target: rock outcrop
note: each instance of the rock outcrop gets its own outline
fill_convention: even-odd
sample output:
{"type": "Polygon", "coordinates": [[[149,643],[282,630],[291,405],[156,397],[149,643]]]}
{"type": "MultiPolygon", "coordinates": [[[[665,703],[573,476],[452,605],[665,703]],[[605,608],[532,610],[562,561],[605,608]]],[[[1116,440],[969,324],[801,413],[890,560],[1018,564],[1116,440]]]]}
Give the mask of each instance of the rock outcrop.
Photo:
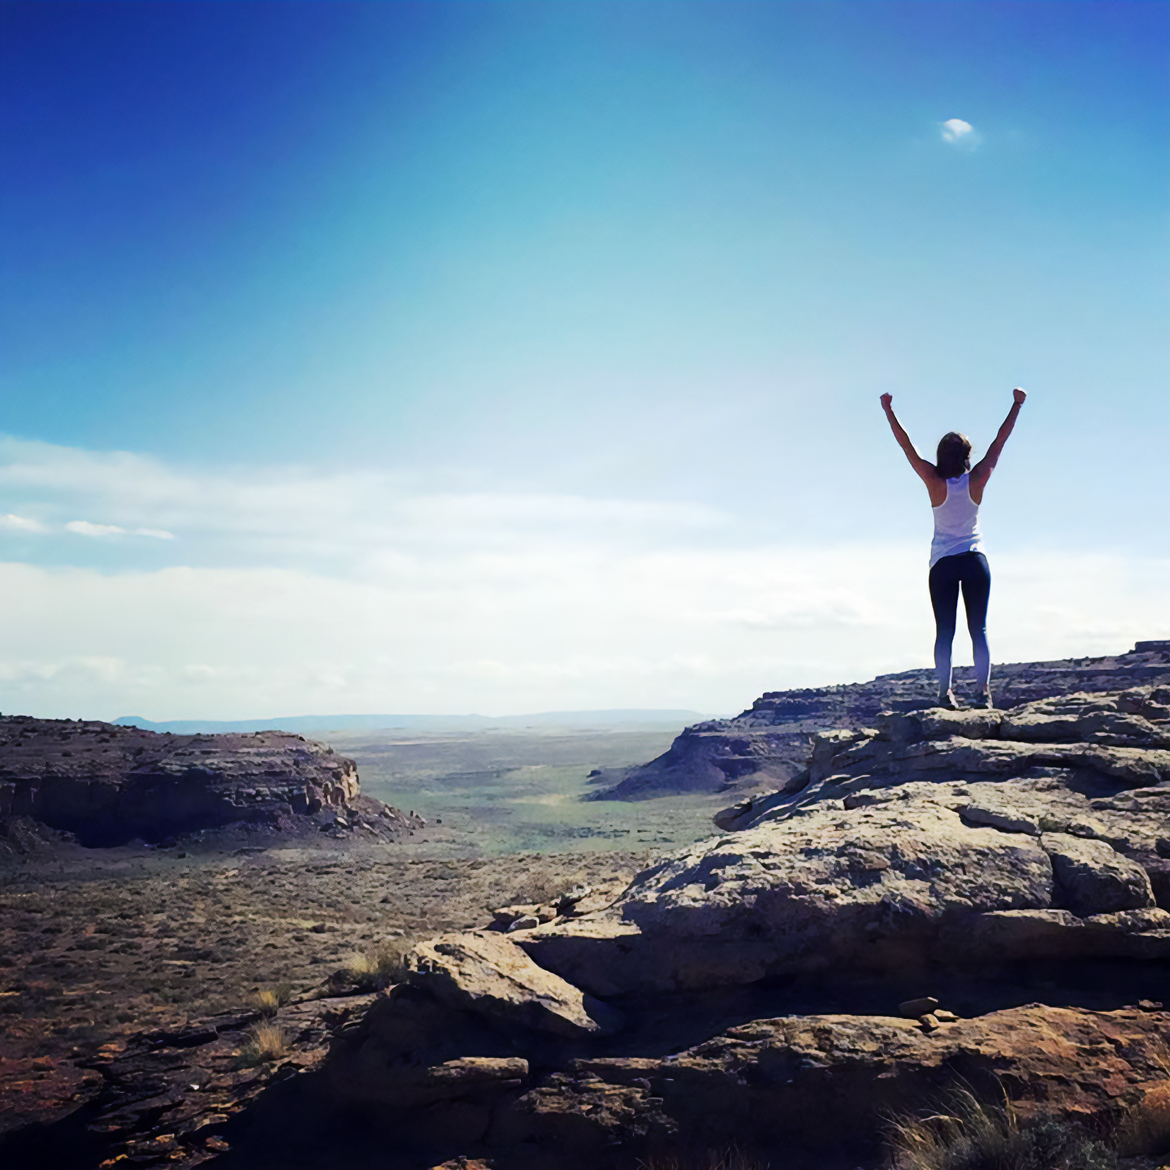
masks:
{"type": "Polygon", "coordinates": [[[858,1158],[872,1164],[873,1131],[882,1118],[943,1100],[958,1079],[994,1098],[1000,1084],[1032,1087],[1020,1095],[1019,1111],[1025,1115],[1043,1104],[1105,1127],[1123,1110],[1165,1084],[1161,1062],[1168,1014],[1134,1009],[1105,1012],[1052,1008],[1034,1004],[949,1023],[928,1033],[918,1022],[889,1017],[818,1015],[757,1020],[727,1030],[698,1045],[661,1058],[578,1058],[564,1071],[499,1107],[485,1136],[504,1146],[573,1151],[555,1165],[615,1165],[615,1138],[632,1137],[645,1150],[783,1149],[793,1164],[856,1166],[858,1158]]]}
{"type": "MultiPolygon", "coordinates": [[[[587,800],[639,800],[680,792],[715,792],[783,785],[794,778],[808,762],[810,734],[830,728],[857,729],[871,725],[879,712],[924,710],[933,706],[937,690],[933,670],[915,670],[878,677],[865,683],[765,693],[747,710],[730,720],[709,721],[687,728],[661,757],[635,768],[598,770],[591,776],[598,788],[587,800]]],[[[1170,683],[1170,641],[1142,641],[1129,653],[1112,656],[998,665],[993,668],[993,688],[999,707],[1006,708],[1080,691],[1096,692],[1170,683]]]]}
{"type": "MultiPolygon", "coordinates": [[[[314,1053],[231,1120],[189,1116],[163,1094],[135,1124],[155,1125],[159,1159],[186,1166],[229,1144],[238,1165],[490,1166],[492,1170],[621,1170],[739,1152],[793,1170],[877,1170],[891,1115],[936,1111],[956,1087],[1009,1104],[1018,1118],[1043,1113],[1115,1138],[1126,1156],[1170,1152],[1170,845],[1170,684],[1134,681],[1127,667],[1107,690],[1030,697],[1006,711],[953,711],[895,702],[858,726],[822,729],[809,736],[805,762],[768,793],[754,795],[717,815],[720,833],[646,866],[626,887],[581,886],[545,903],[504,907],[485,926],[418,942],[405,956],[401,981],[368,1000],[363,1014],[340,1020],[323,1057],[319,1021],[305,1031],[314,1053]],[[339,1149],[342,1133],[367,1135],[339,1149]],[[220,1146],[195,1145],[208,1130],[220,1146]]],[[[96,1124],[117,1127],[120,1098],[109,1079],[88,1107],[96,1124]]],[[[149,1165],[146,1143],[125,1140],[125,1152],[149,1165]]],[[[220,1059],[209,1036],[208,1065],[220,1059]]]]}
{"type": "Polygon", "coordinates": [[[74,835],[82,845],[117,845],[136,839],[152,842],[237,824],[292,830],[309,825],[343,835],[362,825],[379,834],[402,832],[421,823],[361,795],[356,765],[327,746],[282,732],[177,736],[95,721],[55,720],[0,716],[0,828],[14,828],[26,820],[74,835]]]}
{"type": "Polygon", "coordinates": [[[956,1082],[1009,1094],[1023,1114],[1042,1106],[1106,1129],[1153,1092],[1166,1095],[1170,1017],[1149,994],[1170,984],[1170,687],[1148,685],[1030,700],[1006,712],[899,708],[872,713],[872,726],[813,735],[809,765],[776,790],[719,814],[726,832],[651,864],[606,906],[497,922],[506,929],[446,936],[415,948],[406,979],[335,1045],[326,1069],[339,1099],[372,1104],[435,1156],[492,1156],[499,1167],[619,1167],[659,1151],[743,1148],[785,1153],[792,1165],[873,1164],[883,1116],[922,1106],[956,1082]],[[408,1115],[424,1099],[427,1116],[408,1115]]]}

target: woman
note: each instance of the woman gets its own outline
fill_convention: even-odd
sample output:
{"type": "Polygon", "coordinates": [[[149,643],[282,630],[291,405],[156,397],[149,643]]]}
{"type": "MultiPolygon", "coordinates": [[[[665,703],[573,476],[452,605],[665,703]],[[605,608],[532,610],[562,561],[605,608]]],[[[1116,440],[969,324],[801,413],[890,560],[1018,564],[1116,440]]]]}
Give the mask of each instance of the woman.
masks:
{"type": "Polygon", "coordinates": [[[977,688],[976,707],[990,709],[993,705],[989,687],[990,659],[986,635],[986,615],[990,586],[990,575],[978,524],[978,512],[986,485],[1016,421],[1027,394],[1020,387],[1013,390],[1014,403],[987,452],[974,468],[970,468],[971,441],[955,431],[944,435],[937,447],[937,461],[933,465],[919,455],[892,411],[892,394],[882,394],[880,401],[896,439],[913,468],[926,485],[934,514],[934,538],[931,546],[929,589],[936,622],[934,657],[939,691],[939,706],[954,709],[958,706],[952,688],[951,653],[956,624],[958,594],[961,587],[972,642],[977,688]]]}

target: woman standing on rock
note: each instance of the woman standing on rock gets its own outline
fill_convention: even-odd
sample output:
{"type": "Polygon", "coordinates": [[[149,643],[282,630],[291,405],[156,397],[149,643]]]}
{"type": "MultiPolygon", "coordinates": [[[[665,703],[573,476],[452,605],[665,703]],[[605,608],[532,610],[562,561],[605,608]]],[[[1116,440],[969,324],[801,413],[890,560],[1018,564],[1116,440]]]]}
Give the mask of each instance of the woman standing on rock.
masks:
{"type": "Polygon", "coordinates": [[[993,705],[989,687],[990,657],[986,635],[986,616],[990,586],[990,575],[977,518],[984,490],[1026,398],[1024,389],[1013,389],[1013,405],[984,457],[971,469],[970,462],[971,442],[965,435],[951,431],[939,441],[935,465],[920,457],[893,412],[891,394],[882,394],[880,401],[896,439],[911,465],[927,487],[934,515],[934,534],[930,558],[929,589],[936,622],[935,660],[940,706],[953,709],[957,706],[952,686],[952,646],[956,625],[958,595],[961,587],[972,644],[978,694],[975,706],[990,709],[993,705]]]}

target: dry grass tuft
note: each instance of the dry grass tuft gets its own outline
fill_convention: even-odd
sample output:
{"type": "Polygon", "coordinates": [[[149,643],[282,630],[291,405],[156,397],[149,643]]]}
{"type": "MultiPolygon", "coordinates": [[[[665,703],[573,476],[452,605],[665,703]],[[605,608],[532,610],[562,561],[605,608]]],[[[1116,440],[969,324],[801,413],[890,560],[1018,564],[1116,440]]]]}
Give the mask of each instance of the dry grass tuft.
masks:
{"type": "Polygon", "coordinates": [[[277,1011],[291,1000],[292,994],[291,984],[286,983],[279,983],[266,988],[259,989],[252,995],[252,1003],[263,1015],[269,1016],[275,1015],[277,1011]]]}
{"type": "Polygon", "coordinates": [[[693,1153],[657,1155],[646,1161],[639,1161],[639,1170],[769,1170],[770,1163],[763,1161],[754,1155],[733,1148],[723,1152],[711,1150],[701,1153],[693,1153]]]}
{"type": "Polygon", "coordinates": [[[267,1022],[261,1022],[249,1030],[248,1038],[241,1052],[242,1063],[248,1066],[252,1066],[277,1060],[287,1055],[289,1048],[289,1038],[283,1027],[267,1022]]]}
{"type": "Polygon", "coordinates": [[[1146,1090],[1142,1099],[1121,1122],[1114,1133],[1114,1142],[1120,1156],[1158,1155],[1170,1152],[1170,1079],[1146,1090]]]}
{"type": "Polygon", "coordinates": [[[927,1117],[903,1116],[891,1122],[888,1138],[890,1170],[1115,1170],[1117,1163],[1112,1150],[1077,1127],[1050,1114],[1022,1123],[1008,1100],[1001,1106],[987,1104],[966,1089],[957,1089],[949,1097],[946,1110],[927,1117]]]}
{"type": "Polygon", "coordinates": [[[353,987],[366,991],[376,991],[403,980],[406,973],[405,958],[417,941],[413,938],[405,936],[383,942],[375,951],[353,956],[346,965],[344,972],[347,982],[353,987]]]}
{"type": "Polygon", "coordinates": [[[575,878],[558,871],[546,861],[533,865],[510,899],[509,904],[520,905],[536,904],[543,905],[551,903],[562,893],[576,884],[575,878]]]}

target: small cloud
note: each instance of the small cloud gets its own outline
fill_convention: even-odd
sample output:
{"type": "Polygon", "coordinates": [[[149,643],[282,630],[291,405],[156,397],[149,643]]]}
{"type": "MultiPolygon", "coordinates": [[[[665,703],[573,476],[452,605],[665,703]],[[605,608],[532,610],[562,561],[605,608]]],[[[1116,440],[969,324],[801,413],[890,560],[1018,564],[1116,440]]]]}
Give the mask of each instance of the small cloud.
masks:
{"type": "Polygon", "coordinates": [[[941,123],[940,130],[943,140],[951,144],[973,146],[979,141],[979,137],[970,123],[962,119],[952,118],[941,123]]]}
{"type": "Polygon", "coordinates": [[[166,530],[151,528],[138,528],[131,530],[115,525],[105,524],[98,524],[81,520],[74,520],[65,525],[66,530],[73,533],[89,537],[104,537],[114,535],[132,535],[164,540],[175,540],[174,534],[166,530]]]}
{"type": "Polygon", "coordinates": [[[22,531],[42,533],[46,531],[45,527],[34,519],[22,517],[14,514],[5,514],[0,517],[0,527],[22,531]]]}
{"type": "Polygon", "coordinates": [[[81,520],[69,521],[65,526],[66,531],[89,537],[102,537],[119,534],[125,534],[125,529],[114,525],[96,524],[81,520]]]}

